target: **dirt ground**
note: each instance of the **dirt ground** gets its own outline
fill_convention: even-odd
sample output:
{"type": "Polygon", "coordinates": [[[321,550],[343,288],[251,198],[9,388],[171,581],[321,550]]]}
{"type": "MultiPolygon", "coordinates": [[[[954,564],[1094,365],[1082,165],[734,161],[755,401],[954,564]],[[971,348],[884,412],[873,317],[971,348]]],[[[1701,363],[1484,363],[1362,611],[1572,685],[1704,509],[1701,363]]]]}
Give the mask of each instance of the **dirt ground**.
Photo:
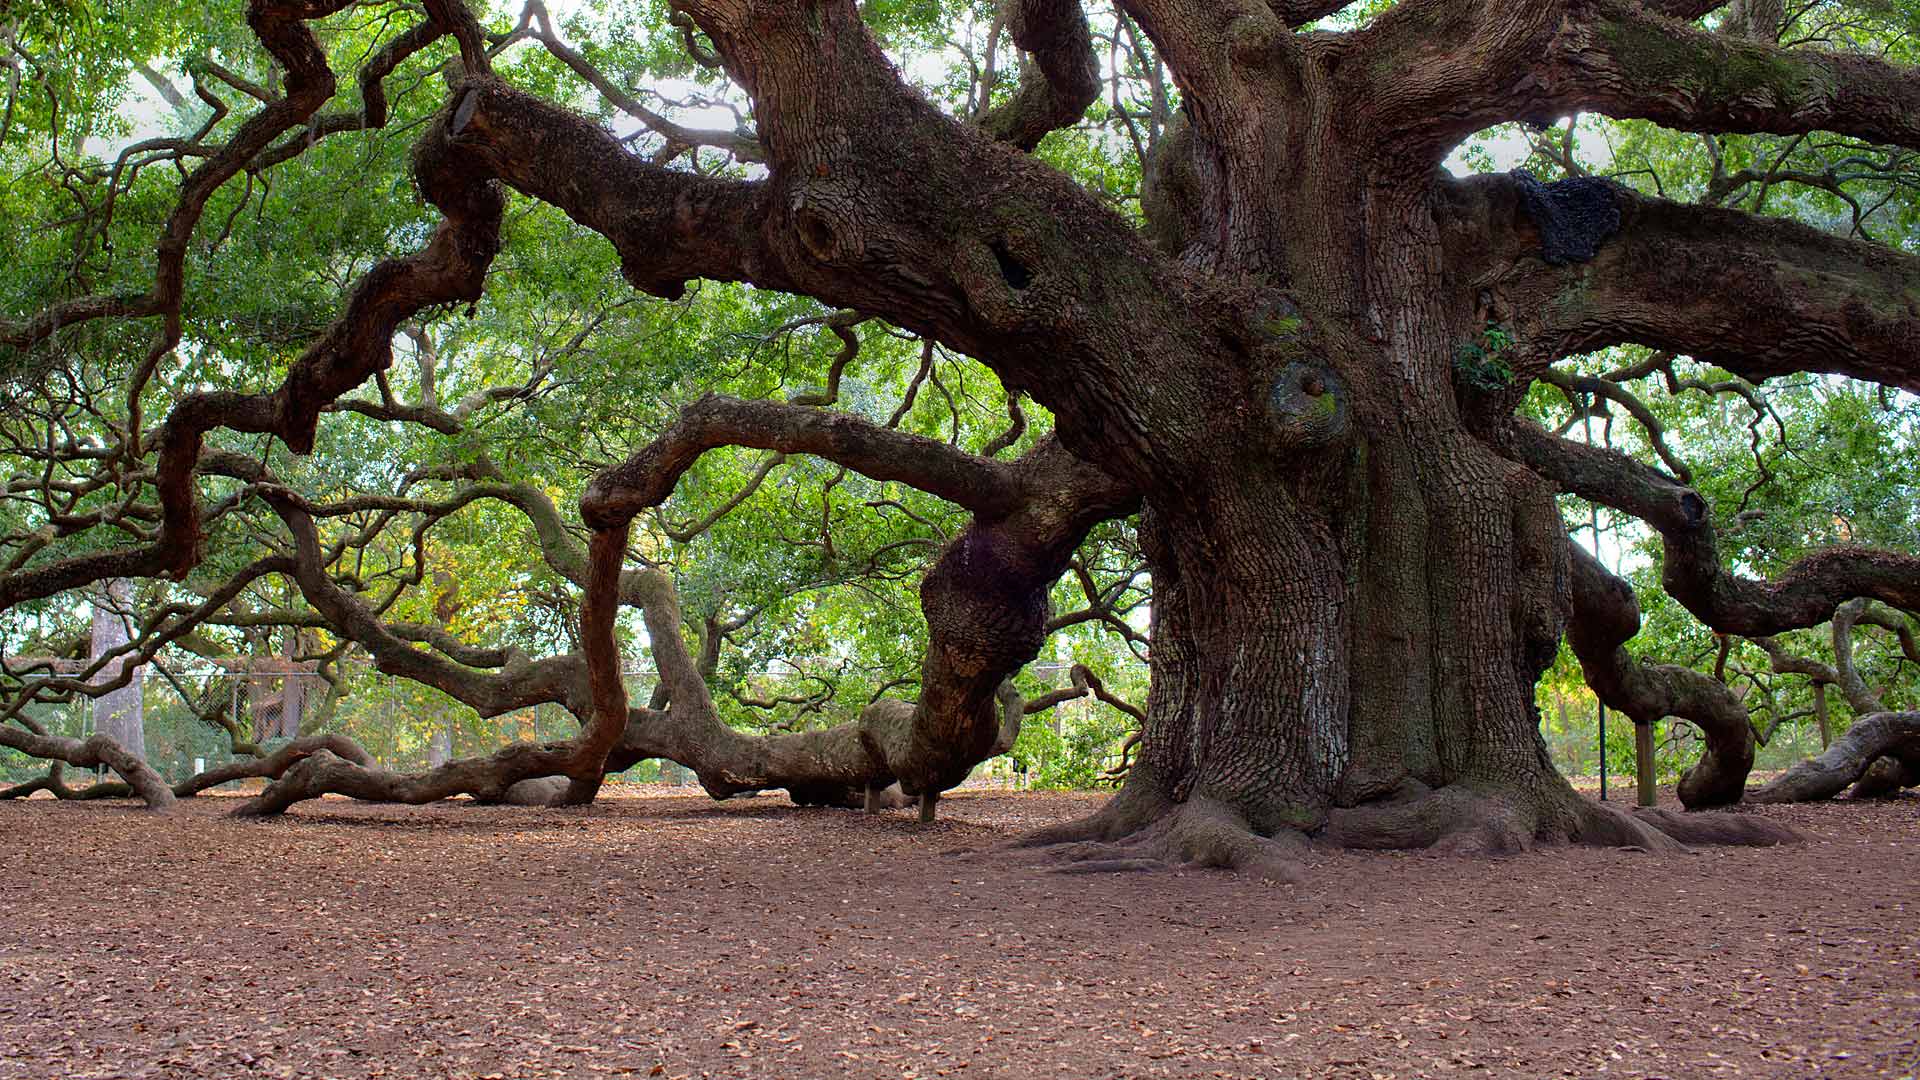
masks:
{"type": "Polygon", "coordinates": [[[1023,830],[1088,811],[1101,795],[963,794],[942,802],[940,824],[793,807],[776,795],[719,804],[693,796],[609,799],[588,810],[369,807],[331,798],[265,824],[224,818],[232,800],[200,798],[169,820],[113,804],[0,803],[0,1079],[162,1077],[1063,1077],[1914,1077],[1920,1062],[1920,799],[1767,809],[1810,837],[1802,846],[1658,857],[1627,851],[1558,848],[1502,861],[1337,853],[1315,854],[1310,884],[1293,888],[1212,872],[1063,876],[991,847],[1023,830]]]}

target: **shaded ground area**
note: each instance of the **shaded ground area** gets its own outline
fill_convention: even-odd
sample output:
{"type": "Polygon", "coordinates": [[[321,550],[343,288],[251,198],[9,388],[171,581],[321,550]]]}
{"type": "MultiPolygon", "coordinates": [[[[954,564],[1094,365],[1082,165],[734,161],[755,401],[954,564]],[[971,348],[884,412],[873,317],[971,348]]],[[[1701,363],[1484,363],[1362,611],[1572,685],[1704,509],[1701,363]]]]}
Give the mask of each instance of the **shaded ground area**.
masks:
{"type": "Polygon", "coordinates": [[[956,1077],[1911,1076],[1920,1061],[1920,800],[1764,808],[1808,833],[1810,844],[1658,859],[1634,852],[1561,849],[1491,863],[1415,855],[1316,854],[1311,885],[1296,889],[1209,872],[1081,876],[1053,875],[1012,855],[955,855],[1093,808],[1100,796],[964,794],[942,801],[940,824],[793,807],[775,796],[717,805],[701,797],[617,798],[583,811],[369,807],[331,798],[265,824],[224,819],[230,800],[202,798],[168,821],[115,805],[0,804],[0,1078],[213,1077],[956,1077]]]}

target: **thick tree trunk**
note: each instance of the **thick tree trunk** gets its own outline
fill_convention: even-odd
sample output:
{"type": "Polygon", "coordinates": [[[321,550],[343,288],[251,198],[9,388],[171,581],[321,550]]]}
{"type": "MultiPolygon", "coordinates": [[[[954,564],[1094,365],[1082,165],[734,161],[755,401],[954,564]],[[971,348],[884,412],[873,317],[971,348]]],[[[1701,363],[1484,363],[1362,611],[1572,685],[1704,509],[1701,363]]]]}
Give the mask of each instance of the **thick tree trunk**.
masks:
{"type": "MultiPolygon", "coordinates": [[[[1461,377],[1455,358],[1490,322],[1488,311],[1447,307],[1432,207],[1390,195],[1344,219],[1326,211],[1346,194],[1314,192],[1308,177],[1306,200],[1325,194],[1319,213],[1301,207],[1305,244],[1284,254],[1315,351],[1286,360],[1283,332],[1265,404],[1271,437],[1244,437],[1200,478],[1148,495],[1155,589],[1152,693],[1139,759],[1119,796],[1092,819],[1035,836],[1036,843],[1087,841],[1064,849],[1069,857],[1120,866],[1151,858],[1243,867],[1281,878],[1295,876],[1292,853],[1305,838],[1356,848],[1428,847],[1499,853],[1568,840],[1672,850],[1675,837],[1776,843],[1789,833],[1627,815],[1578,796],[1554,768],[1540,733],[1533,688],[1554,657],[1573,605],[1570,549],[1551,486],[1495,449],[1523,386],[1461,377]],[[1360,268],[1327,257],[1357,249],[1369,255],[1360,268]]],[[[1364,164],[1320,162],[1321,177],[1365,175],[1364,164]]],[[[1338,146],[1329,131],[1311,147],[1338,146]]]]}
{"type": "Polygon", "coordinates": [[[1154,858],[1246,867],[1283,878],[1301,836],[1357,847],[1445,846],[1495,852],[1522,850],[1539,841],[1575,838],[1671,847],[1645,825],[1579,798],[1554,770],[1539,731],[1532,687],[1552,657],[1569,607],[1566,543],[1550,492],[1528,473],[1466,439],[1422,453],[1392,434],[1354,447],[1316,501],[1291,504],[1251,476],[1237,493],[1176,511],[1155,504],[1143,533],[1155,571],[1153,686],[1138,760],[1117,800],[1093,819],[1036,839],[1120,841],[1120,850],[1076,849],[1095,860],[1154,858]]]}
{"type": "MultiPolygon", "coordinates": [[[[704,399],[652,444],[595,477],[580,505],[593,537],[581,632],[588,693],[567,692],[588,726],[582,737],[398,778],[316,752],[257,801],[258,813],[325,791],[416,802],[462,790],[487,799],[590,799],[607,766],[654,753],[691,763],[716,795],[782,785],[803,799],[862,800],[888,780],[921,799],[923,815],[997,745],[996,691],[1042,643],[1047,590],[1092,525],[1143,506],[1155,580],[1153,686],[1138,759],[1121,794],[1094,819],[1051,836],[1099,841],[1096,858],[1172,858],[1286,874],[1305,837],[1367,847],[1432,845],[1505,852],[1560,838],[1661,847],[1717,835],[1710,820],[1627,815],[1580,800],[1550,766],[1532,696],[1568,621],[1575,575],[1551,489],[1513,456],[1512,416],[1531,380],[1572,350],[1627,340],[1699,351],[1722,343],[1642,309],[1636,274],[1580,276],[1623,223],[1622,200],[1601,182],[1449,184],[1438,171],[1449,147],[1486,124],[1596,104],[1700,129],[1797,130],[1847,112],[1802,91],[1840,77],[1825,67],[1785,88],[1751,73],[1701,95],[1678,94],[1652,62],[1608,46],[1611,30],[1652,31],[1698,49],[1674,24],[1641,25],[1641,5],[1483,4],[1480,16],[1400,3],[1352,35],[1292,35],[1280,12],[1321,6],[1122,3],[1179,77],[1182,117],[1142,188],[1158,252],[1070,180],[993,140],[1027,147],[1086,108],[1099,67],[1077,5],[1021,5],[1009,28],[1039,74],[979,132],[961,128],[906,86],[852,3],[766,4],[689,0],[682,8],[753,103],[765,180],[712,180],[650,165],[597,125],[544,104],[486,73],[470,26],[466,76],[419,154],[421,187],[450,217],[443,234],[466,258],[426,262],[430,297],[470,296],[497,244],[498,179],[607,236],[636,287],[673,297],[694,277],[745,281],[873,314],[976,357],[1054,414],[1057,436],[1014,467],[810,408],[704,399]],[[975,515],[921,584],[930,633],[919,702],[877,704],[855,725],[789,738],[751,741],[720,724],[698,670],[685,653],[670,594],[639,598],[669,692],[651,709],[630,709],[620,677],[616,611],[643,576],[623,569],[634,515],[663,501],[695,458],[722,444],[812,454],[952,500],[975,515]],[[1523,358],[1502,355],[1524,322],[1536,333],[1523,358]]],[[[387,633],[327,581],[310,520],[276,503],[300,539],[300,585],[316,606],[361,640],[387,633]]],[[[1909,372],[1875,352],[1908,329],[1899,319],[1838,334],[1819,305],[1771,304],[1865,359],[1849,370],[1909,372]]],[[[1670,686],[1620,670],[1622,639],[1595,641],[1595,680],[1649,705],[1627,709],[1642,724],[1671,706],[1670,686]]],[[[466,679],[404,646],[382,652],[382,669],[468,689],[472,700],[520,703],[511,679],[466,679]]],[[[1691,779],[1715,798],[1737,795],[1744,721],[1709,701],[1726,752],[1691,779]]],[[[1849,133],[1911,135],[1902,95],[1891,95],[1849,133]]],[[[311,414],[275,425],[296,451],[311,446],[311,414]]],[[[1684,242],[1683,230],[1629,198],[1660,229],[1643,243],[1684,242]]],[[[1710,543],[1695,542],[1695,578],[1721,581],[1710,543]]],[[[1853,278],[1898,299],[1905,276],[1853,278]]],[[[303,401],[337,394],[332,377],[303,384],[303,401]]],[[[1741,347],[1774,356],[1772,322],[1741,347]]],[[[1802,235],[1783,250],[1833,254],[1802,235]]],[[[356,382],[374,366],[326,367],[356,382]]],[[[1738,18],[1765,29],[1756,0],[1738,18]]],[[[360,320],[387,337],[398,321],[360,320]]]]}
{"type": "Polygon", "coordinates": [[[1625,814],[1577,795],[1554,768],[1539,729],[1533,685],[1552,658],[1567,614],[1570,577],[1566,543],[1550,492],[1529,474],[1471,443],[1427,457],[1372,443],[1355,456],[1347,488],[1369,497],[1333,507],[1338,536],[1227,504],[1177,516],[1156,505],[1143,532],[1155,570],[1153,684],[1139,757],[1118,797],[1093,818],[1034,836],[1034,843],[1069,843],[1064,856],[1091,867],[1135,868],[1148,859],[1240,868],[1284,880],[1297,877],[1296,855],[1304,839],[1357,848],[1433,847],[1500,855],[1567,840],[1672,851],[1682,842],[1778,843],[1793,834],[1769,823],[1625,814]],[[1417,490],[1412,478],[1389,473],[1394,461],[1419,461],[1425,475],[1445,477],[1410,513],[1395,513],[1377,493],[1417,490]],[[1417,562],[1396,557],[1408,544],[1426,555],[1417,562]]]}

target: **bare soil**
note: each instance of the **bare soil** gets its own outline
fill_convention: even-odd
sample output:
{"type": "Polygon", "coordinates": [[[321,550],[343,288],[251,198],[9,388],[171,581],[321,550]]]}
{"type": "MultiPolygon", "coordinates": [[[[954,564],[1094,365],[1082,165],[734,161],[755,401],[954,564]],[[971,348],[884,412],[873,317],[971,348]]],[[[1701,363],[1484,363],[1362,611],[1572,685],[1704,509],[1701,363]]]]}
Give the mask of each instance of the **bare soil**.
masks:
{"type": "Polygon", "coordinates": [[[1747,810],[1787,820],[1810,838],[1803,845],[1659,857],[1628,851],[1557,848],[1499,861],[1330,852],[1313,855],[1310,884],[1293,888],[1210,871],[1060,876],[1026,854],[987,850],[1025,830],[1090,811],[1102,796],[969,793],[943,800],[939,824],[791,806],[774,796],[718,804],[691,796],[608,799],[587,810],[367,806],[330,798],[268,823],[226,819],[231,799],[194,799],[174,818],[154,818],[123,804],[0,803],[0,1080],[159,1077],[1135,1077],[1913,1077],[1920,1062],[1920,798],[1747,810]]]}

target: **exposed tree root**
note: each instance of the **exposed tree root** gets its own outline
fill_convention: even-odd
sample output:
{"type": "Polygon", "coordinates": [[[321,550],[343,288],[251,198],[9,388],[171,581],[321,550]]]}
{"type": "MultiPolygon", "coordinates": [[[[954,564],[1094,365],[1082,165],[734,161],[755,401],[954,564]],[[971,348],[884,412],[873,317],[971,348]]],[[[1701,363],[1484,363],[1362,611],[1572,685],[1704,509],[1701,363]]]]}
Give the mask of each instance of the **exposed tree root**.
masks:
{"type": "MultiPolygon", "coordinates": [[[[1502,856],[1529,850],[1542,838],[1542,815],[1524,803],[1457,785],[1430,791],[1413,781],[1392,800],[1332,811],[1320,839],[1334,847],[1374,850],[1425,849],[1451,853],[1502,856]]],[[[1652,847],[1661,843],[1657,837],[1634,834],[1629,842],[1652,847]]]]}
{"type": "Polygon", "coordinates": [[[1748,801],[1760,803],[1815,801],[1831,798],[1857,782],[1863,783],[1856,795],[1885,794],[1888,784],[1902,780],[1904,786],[1920,779],[1920,712],[1882,712],[1857,719],[1851,728],[1818,757],[1799,763],[1775,780],[1748,793],[1748,801]],[[1876,763],[1891,757],[1893,763],[1883,768],[1876,763]]]}
{"type": "Polygon", "coordinates": [[[1309,846],[1303,834],[1285,831],[1269,838],[1252,831],[1245,817],[1223,803],[1199,796],[1143,817],[1143,799],[1132,798],[1124,791],[1099,812],[1086,819],[1038,832],[1015,843],[1017,848],[1050,847],[1049,857],[1063,873],[1127,872],[1178,867],[1229,869],[1283,883],[1298,883],[1306,879],[1303,857],[1309,846]]]}
{"type": "Polygon", "coordinates": [[[1786,825],[1755,815],[1732,812],[1716,813],[1681,813],[1655,808],[1638,808],[1631,813],[1634,819],[1685,845],[1692,846],[1771,846],[1802,841],[1801,835],[1786,825]]]}
{"type": "Polygon", "coordinates": [[[1321,838],[1337,847],[1375,849],[1426,849],[1444,852],[1501,856],[1559,843],[1635,848],[1657,853],[1677,853],[1694,844],[1767,846],[1799,840],[1798,834],[1784,825],[1754,816],[1731,813],[1679,813],[1652,809],[1629,812],[1582,797],[1561,784],[1558,789],[1524,793],[1451,786],[1423,795],[1416,792],[1393,803],[1335,810],[1321,838]]]}
{"type": "Polygon", "coordinates": [[[1173,805],[1126,791],[1089,817],[1034,832],[1014,844],[1020,848],[1047,848],[1063,873],[1144,871],[1182,865],[1238,870],[1286,882],[1302,881],[1302,854],[1312,845],[1355,850],[1427,850],[1442,853],[1500,857],[1558,843],[1629,848],[1657,853],[1679,853],[1696,844],[1768,846],[1799,840],[1798,833],[1774,821],[1739,813],[1677,813],[1661,810],[1628,811],[1586,799],[1568,790],[1525,794],[1457,785],[1434,790],[1410,781],[1394,797],[1359,807],[1335,809],[1316,835],[1288,831],[1272,837],[1258,835],[1232,808],[1204,798],[1173,805]]]}

